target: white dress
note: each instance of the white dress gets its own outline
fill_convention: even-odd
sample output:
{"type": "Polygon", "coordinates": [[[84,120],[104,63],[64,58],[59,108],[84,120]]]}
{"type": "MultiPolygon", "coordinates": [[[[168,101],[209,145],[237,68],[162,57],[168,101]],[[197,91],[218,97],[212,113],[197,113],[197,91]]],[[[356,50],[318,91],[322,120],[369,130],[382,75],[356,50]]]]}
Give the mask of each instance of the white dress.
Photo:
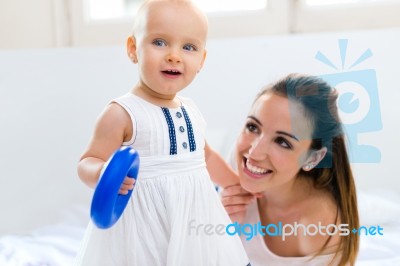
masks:
{"type": "Polygon", "coordinates": [[[76,265],[89,266],[127,266],[131,265],[168,266],[190,265],[207,266],[245,266],[250,264],[239,237],[226,234],[222,228],[231,222],[222,205],[206,168],[204,155],[205,135],[205,123],[201,114],[190,99],[180,97],[182,105],[177,108],[160,108],[130,93],[113,101],[122,106],[131,117],[135,131],[132,140],[123,144],[131,146],[138,151],[140,158],[140,170],[131,198],[124,212],[115,225],[108,229],[99,229],[90,222],[76,260],[76,265]]]}

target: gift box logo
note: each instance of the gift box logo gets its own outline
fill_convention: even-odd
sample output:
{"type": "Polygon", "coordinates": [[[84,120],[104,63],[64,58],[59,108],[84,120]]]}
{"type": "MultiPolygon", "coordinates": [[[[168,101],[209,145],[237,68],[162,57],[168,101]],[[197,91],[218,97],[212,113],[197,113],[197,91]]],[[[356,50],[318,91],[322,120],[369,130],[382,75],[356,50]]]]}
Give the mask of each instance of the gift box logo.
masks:
{"type": "Polygon", "coordinates": [[[374,69],[356,70],[351,70],[372,56],[372,51],[368,49],[358,57],[359,58],[346,69],[346,56],[348,39],[339,39],[338,41],[342,65],[340,69],[331,62],[322,52],[318,51],[314,58],[337,71],[337,73],[321,75],[319,76],[331,85],[336,88],[339,94],[338,103],[338,109],[348,141],[350,160],[353,163],[379,163],[381,160],[381,153],[378,148],[367,143],[360,143],[359,138],[360,134],[378,131],[382,129],[382,123],[377,83],[377,77],[374,69]]]}

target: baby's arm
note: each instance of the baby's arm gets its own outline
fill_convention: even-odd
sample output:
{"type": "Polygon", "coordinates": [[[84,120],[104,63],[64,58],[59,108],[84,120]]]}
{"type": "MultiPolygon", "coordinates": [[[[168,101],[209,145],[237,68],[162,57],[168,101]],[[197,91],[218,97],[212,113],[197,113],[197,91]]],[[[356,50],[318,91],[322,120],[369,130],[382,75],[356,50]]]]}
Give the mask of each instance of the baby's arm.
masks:
{"type": "MultiPolygon", "coordinates": [[[[90,187],[94,188],[97,184],[101,170],[104,164],[115,151],[121,146],[125,139],[131,138],[133,130],[129,115],[126,112],[121,106],[113,102],[112,104],[108,105],[104,111],[99,117],[96,123],[94,133],[90,141],[88,146],[81,157],[78,166],[78,175],[83,182],[90,187]]],[[[131,178],[125,178],[124,183],[121,187],[120,192],[122,194],[126,194],[128,189],[132,189],[134,180],[131,178]]]]}
{"type": "Polygon", "coordinates": [[[207,169],[211,177],[212,181],[223,188],[229,187],[230,186],[239,184],[239,177],[234,171],[221,156],[206,143],[205,148],[205,153],[206,159],[207,169]]]}

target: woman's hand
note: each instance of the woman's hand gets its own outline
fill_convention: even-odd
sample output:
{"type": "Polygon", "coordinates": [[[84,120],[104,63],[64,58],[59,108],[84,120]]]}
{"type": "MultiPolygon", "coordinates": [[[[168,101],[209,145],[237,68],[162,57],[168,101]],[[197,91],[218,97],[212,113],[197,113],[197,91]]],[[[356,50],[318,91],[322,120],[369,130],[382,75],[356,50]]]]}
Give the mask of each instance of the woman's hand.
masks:
{"type": "Polygon", "coordinates": [[[133,178],[129,178],[131,177],[126,176],[122,184],[121,185],[120,189],[118,193],[122,195],[127,195],[129,191],[130,189],[131,191],[134,187],[134,185],[136,180],[133,178]]]}
{"type": "Polygon", "coordinates": [[[261,194],[254,195],[245,190],[239,185],[235,185],[224,188],[221,194],[221,199],[222,203],[230,217],[233,223],[234,222],[242,223],[245,217],[247,210],[248,205],[252,202],[258,197],[261,197],[261,194]]]}

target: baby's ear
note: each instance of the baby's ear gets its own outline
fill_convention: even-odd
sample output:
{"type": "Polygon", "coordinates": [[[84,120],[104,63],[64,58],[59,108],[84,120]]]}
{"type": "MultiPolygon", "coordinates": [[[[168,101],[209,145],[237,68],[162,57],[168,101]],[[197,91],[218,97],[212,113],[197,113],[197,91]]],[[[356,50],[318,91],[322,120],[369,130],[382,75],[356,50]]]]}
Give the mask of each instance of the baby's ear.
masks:
{"type": "Polygon", "coordinates": [[[127,47],[127,52],[128,56],[133,63],[137,63],[136,48],[137,50],[136,42],[136,38],[133,36],[129,36],[127,40],[126,49],[127,47]]]}
{"type": "Polygon", "coordinates": [[[207,51],[205,48],[203,55],[203,57],[201,61],[200,66],[198,70],[199,73],[202,68],[204,64],[205,60],[207,56],[207,51]]]}

